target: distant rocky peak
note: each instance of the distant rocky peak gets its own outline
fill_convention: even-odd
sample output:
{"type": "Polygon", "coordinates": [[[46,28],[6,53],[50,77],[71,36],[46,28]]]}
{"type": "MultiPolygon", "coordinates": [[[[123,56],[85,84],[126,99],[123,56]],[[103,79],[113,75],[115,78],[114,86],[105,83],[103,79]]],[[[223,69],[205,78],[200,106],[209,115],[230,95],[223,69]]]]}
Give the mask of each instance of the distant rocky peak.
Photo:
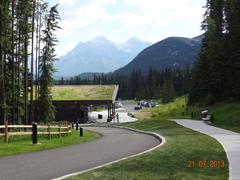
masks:
{"type": "Polygon", "coordinates": [[[55,63],[55,68],[59,71],[54,74],[57,76],[71,76],[86,72],[110,72],[115,70],[127,64],[140,52],[149,45],[149,44],[135,38],[130,38],[129,42],[119,43],[112,42],[104,36],[99,36],[95,38],[86,42],[81,42],[74,48],[68,53],[64,56],[61,57],[59,61],[55,63]]]}
{"type": "Polygon", "coordinates": [[[88,41],[91,42],[101,43],[105,43],[108,42],[106,43],[112,42],[105,37],[103,36],[98,36],[96,37],[92,40],[88,41]]]}
{"type": "Polygon", "coordinates": [[[133,37],[129,39],[125,42],[143,42],[141,40],[135,37],[133,37]]]}
{"type": "Polygon", "coordinates": [[[148,45],[153,44],[151,42],[142,40],[135,37],[133,37],[129,39],[124,43],[137,44],[135,43],[139,43],[150,44],[148,45]]]}

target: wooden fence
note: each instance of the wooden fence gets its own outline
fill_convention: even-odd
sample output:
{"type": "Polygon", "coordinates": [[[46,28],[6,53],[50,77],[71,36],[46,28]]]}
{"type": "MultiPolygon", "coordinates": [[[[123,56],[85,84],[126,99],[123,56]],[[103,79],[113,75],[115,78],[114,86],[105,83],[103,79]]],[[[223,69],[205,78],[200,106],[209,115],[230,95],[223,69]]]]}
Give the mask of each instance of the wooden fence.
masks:
{"type": "MultiPolygon", "coordinates": [[[[50,140],[52,135],[57,135],[59,139],[60,137],[61,139],[61,135],[65,134],[69,135],[68,136],[72,134],[72,127],[70,123],[60,124],[62,123],[56,123],[58,124],[41,125],[37,125],[37,134],[40,135],[48,135],[48,137],[50,140]]],[[[8,125],[7,121],[4,123],[5,124],[0,126],[0,130],[3,129],[2,133],[0,133],[0,137],[4,137],[4,143],[8,143],[8,140],[9,136],[19,136],[28,135],[32,135],[32,125],[8,125]]]]}

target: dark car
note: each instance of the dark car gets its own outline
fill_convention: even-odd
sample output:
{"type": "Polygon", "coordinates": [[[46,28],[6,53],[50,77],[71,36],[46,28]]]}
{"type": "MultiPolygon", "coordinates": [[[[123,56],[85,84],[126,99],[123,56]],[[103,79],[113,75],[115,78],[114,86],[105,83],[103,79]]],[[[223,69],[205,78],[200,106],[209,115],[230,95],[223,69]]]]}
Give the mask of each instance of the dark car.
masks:
{"type": "Polygon", "coordinates": [[[136,106],[135,105],[134,110],[141,110],[143,108],[140,106],[136,106]]]}

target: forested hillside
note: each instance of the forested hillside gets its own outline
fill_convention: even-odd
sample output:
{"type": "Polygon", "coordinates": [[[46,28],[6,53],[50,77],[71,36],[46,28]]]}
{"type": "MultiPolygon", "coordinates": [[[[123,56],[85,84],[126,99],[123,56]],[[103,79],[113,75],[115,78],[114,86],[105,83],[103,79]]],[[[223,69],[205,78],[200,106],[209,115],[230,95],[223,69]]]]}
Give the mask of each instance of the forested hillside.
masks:
{"type": "Polygon", "coordinates": [[[56,82],[60,85],[82,85],[86,84],[90,85],[109,84],[119,84],[119,90],[118,97],[124,99],[157,99],[161,98],[164,103],[169,102],[173,100],[175,96],[179,96],[185,94],[189,92],[191,86],[192,74],[192,68],[188,67],[180,69],[180,68],[173,69],[157,70],[153,67],[149,67],[147,74],[143,74],[141,71],[137,71],[133,70],[130,75],[119,75],[114,73],[108,74],[99,74],[101,75],[96,74],[93,78],[87,79],[80,76],[76,76],[68,79],[62,79],[56,82]]]}
{"type": "Polygon", "coordinates": [[[158,71],[162,71],[167,68],[169,69],[184,68],[188,66],[192,66],[196,62],[198,55],[200,51],[203,35],[194,38],[172,37],[167,38],[154,44],[151,46],[145,49],[134,58],[130,63],[123,67],[113,72],[120,75],[130,75],[133,70],[137,71],[141,71],[143,74],[147,74],[148,71],[151,66],[154,66],[158,71]]]}
{"type": "Polygon", "coordinates": [[[205,36],[198,61],[195,66],[195,70],[193,78],[193,82],[190,97],[190,103],[203,103],[212,104],[221,101],[240,101],[240,29],[240,0],[220,0],[216,1],[212,0],[208,0],[206,6],[206,12],[204,16],[204,20],[202,23],[202,29],[205,30],[205,36]]]}

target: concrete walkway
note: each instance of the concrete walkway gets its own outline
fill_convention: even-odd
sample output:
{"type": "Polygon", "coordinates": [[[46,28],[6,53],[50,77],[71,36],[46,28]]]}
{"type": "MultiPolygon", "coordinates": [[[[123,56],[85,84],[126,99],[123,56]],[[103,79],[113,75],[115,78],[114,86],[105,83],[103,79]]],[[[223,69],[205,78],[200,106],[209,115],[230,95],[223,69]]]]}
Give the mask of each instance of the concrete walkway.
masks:
{"type": "Polygon", "coordinates": [[[104,136],[97,140],[77,145],[44,151],[0,158],[0,180],[46,180],[55,178],[79,171],[91,168],[116,160],[132,155],[145,151],[160,144],[160,141],[156,138],[152,136],[124,129],[103,127],[86,127],[85,129],[98,132],[104,136]]]}
{"type": "MultiPolygon", "coordinates": [[[[120,114],[119,115],[119,122],[117,122],[117,118],[114,118],[116,119],[111,122],[113,123],[120,123],[133,122],[138,120],[135,118],[130,117],[125,110],[126,109],[121,108],[117,108],[119,109],[116,109],[116,113],[120,114]]],[[[95,121],[99,123],[103,123],[107,122],[107,119],[108,113],[105,109],[105,111],[101,111],[97,112],[96,111],[92,112],[89,113],[89,118],[97,120],[95,121]],[[102,119],[98,119],[98,114],[100,114],[104,117],[102,119]]]]}
{"type": "Polygon", "coordinates": [[[201,121],[187,120],[175,120],[177,123],[188,128],[195,130],[208,135],[214,138],[222,144],[226,152],[229,162],[229,179],[232,180],[240,180],[240,134],[212,126],[206,124],[201,121]]]}
{"type": "MultiPolygon", "coordinates": [[[[137,104],[136,102],[128,100],[124,101],[120,101],[117,103],[121,106],[120,107],[116,109],[116,113],[118,113],[119,117],[119,122],[117,122],[117,118],[116,118],[111,122],[114,123],[124,123],[137,121],[137,119],[129,116],[128,113],[133,113],[137,112],[134,108],[137,104]]],[[[107,122],[108,111],[106,110],[102,111],[96,112],[98,111],[89,112],[89,118],[94,120],[99,123],[103,123],[107,122]],[[100,114],[104,117],[102,119],[98,119],[98,114],[100,114]]]]}

